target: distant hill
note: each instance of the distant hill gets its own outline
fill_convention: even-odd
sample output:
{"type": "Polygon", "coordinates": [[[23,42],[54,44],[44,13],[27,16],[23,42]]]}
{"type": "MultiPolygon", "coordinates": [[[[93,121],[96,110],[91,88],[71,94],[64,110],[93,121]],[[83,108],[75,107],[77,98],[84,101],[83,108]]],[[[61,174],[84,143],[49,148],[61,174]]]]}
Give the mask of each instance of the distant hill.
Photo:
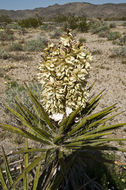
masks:
{"type": "Polygon", "coordinates": [[[75,2],[77,3],[72,3],[61,5],[56,4],[52,6],[50,6],[46,8],[36,8],[32,10],[16,10],[18,11],[10,10],[6,10],[0,9],[0,15],[8,15],[10,18],[15,19],[21,19],[30,17],[34,17],[37,14],[43,17],[47,18],[58,15],[62,14],[66,15],[70,14],[74,14],[76,16],[85,16],[90,18],[94,17],[95,18],[101,17],[99,18],[117,18],[126,17],[126,3],[116,4],[112,4],[94,5],[94,4],[79,2],[81,3],[75,2]]]}

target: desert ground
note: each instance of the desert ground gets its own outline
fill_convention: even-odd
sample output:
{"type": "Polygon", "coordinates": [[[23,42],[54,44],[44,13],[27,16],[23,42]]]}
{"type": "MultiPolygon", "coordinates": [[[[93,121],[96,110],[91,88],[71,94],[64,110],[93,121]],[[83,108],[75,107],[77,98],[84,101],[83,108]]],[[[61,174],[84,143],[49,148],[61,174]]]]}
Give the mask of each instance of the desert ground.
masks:
{"type": "MultiPolygon", "coordinates": [[[[85,33],[83,32],[78,32],[74,31],[75,38],[79,40],[79,39],[83,39],[85,45],[92,54],[93,58],[91,65],[91,69],[89,81],[89,84],[92,84],[95,80],[95,84],[92,90],[91,95],[96,94],[104,89],[105,89],[105,92],[96,111],[116,103],[119,108],[118,112],[122,112],[122,114],[116,117],[113,122],[120,123],[126,122],[126,51],[124,55],[114,54],[114,48],[123,48],[119,44],[115,43],[111,40],[109,40],[105,37],[99,37],[98,33],[94,34],[90,31],[85,33]]],[[[17,30],[13,30],[14,40],[12,41],[0,41],[1,49],[6,49],[6,54],[0,58],[0,102],[1,106],[0,113],[0,122],[4,123],[13,124],[15,120],[12,115],[6,112],[3,107],[4,103],[11,104],[14,95],[12,92],[12,96],[8,93],[12,90],[18,91],[18,87],[14,85],[17,84],[22,85],[26,82],[37,82],[37,78],[38,68],[41,61],[41,51],[20,51],[15,50],[7,51],[7,48],[13,44],[11,43],[18,43],[23,44],[30,40],[43,40],[52,41],[56,43],[59,38],[59,30],[62,36],[63,31],[57,26],[53,26],[53,30],[37,29],[27,29],[24,33],[17,30]]],[[[6,132],[0,129],[0,146],[4,146],[7,154],[11,151],[15,150],[16,148],[20,147],[24,144],[24,140],[16,136],[6,132]]],[[[117,22],[115,27],[111,28],[111,32],[118,31],[122,36],[126,36],[126,26],[122,26],[122,22],[117,22]]],[[[113,135],[119,138],[126,138],[126,127],[115,131],[113,135]]],[[[118,142],[117,146],[125,147],[125,142],[118,142]]]]}

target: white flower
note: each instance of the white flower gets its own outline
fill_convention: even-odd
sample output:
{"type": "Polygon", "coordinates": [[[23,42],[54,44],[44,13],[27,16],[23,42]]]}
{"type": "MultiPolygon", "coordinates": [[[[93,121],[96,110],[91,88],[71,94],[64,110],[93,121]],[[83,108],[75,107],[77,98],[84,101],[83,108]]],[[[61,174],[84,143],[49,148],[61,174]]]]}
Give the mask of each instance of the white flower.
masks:
{"type": "Polygon", "coordinates": [[[38,79],[39,81],[42,85],[42,93],[41,91],[42,104],[47,112],[48,112],[51,118],[57,121],[59,121],[63,119],[64,114],[68,115],[79,106],[84,106],[88,98],[88,92],[84,89],[86,89],[87,79],[89,75],[90,65],[91,56],[89,52],[87,52],[87,51],[83,45],[80,46],[79,42],[76,42],[73,38],[73,37],[69,32],[67,36],[62,36],[60,41],[57,45],[51,44],[45,49],[42,56],[44,61],[40,63],[39,70],[38,79]]]}
{"type": "Polygon", "coordinates": [[[66,107],[66,113],[68,117],[72,112],[73,111],[70,107],[66,107]]]}
{"type": "Polygon", "coordinates": [[[50,116],[50,117],[56,121],[61,121],[63,118],[63,114],[59,113],[56,114],[56,113],[50,116]]]}
{"type": "Polygon", "coordinates": [[[60,39],[62,44],[65,46],[70,46],[69,40],[70,41],[69,37],[65,38],[67,37],[61,37],[60,39]]]}
{"type": "Polygon", "coordinates": [[[88,69],[90,69],[90,66],[89,62],[86,62],[85,64],[85,68],[88,69]]]}

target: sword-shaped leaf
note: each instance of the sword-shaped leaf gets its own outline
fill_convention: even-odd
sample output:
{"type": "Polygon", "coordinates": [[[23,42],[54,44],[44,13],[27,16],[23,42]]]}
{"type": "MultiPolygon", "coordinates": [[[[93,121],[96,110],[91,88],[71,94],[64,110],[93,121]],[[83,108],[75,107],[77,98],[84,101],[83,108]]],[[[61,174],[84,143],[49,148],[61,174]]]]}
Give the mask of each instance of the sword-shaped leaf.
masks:
{"type": "Polygon", "coordinates": [[[122,127],[126,125],[126,123],[120,123],[122,124],[118,124],[106,126],[101,126],[94,130],[87,132],[85,135],[95,134],[100,132],[107,131],[115,129],[122,127]]]}
{"type": "Polygon", "coordinates": [[[0,128],[4,129],[5,130],[9,131],[13,133],[18,134],[26,138],[37,141],[38,142],[40,142],[44,144],[49,144],[47,145],[51,144],[47,141],[41,139],[34,135],[29,132],[26,131],[22,129],[20,129],[16,127],[9,125],[0,123],[0,128]]]}
{"type": "MultiPolygon", "coordinates": [[[[24,176],[24,181],[23,179],[24,185],[24,190],[28,190],[28,172],[26,172],[24,176]]],[[[24,158],[24,168],[27,168],[28,166],[28,153],[25,153],[24,158]]],[[[28,147],[28,141],[26,138],[25,143],[25,148],[27,151],[28,147]]]]}
{"type": "Polygon", "coordinates": [[[37,167],[34,179],[33,184],[33,189],[31,190],[36,190],[37,188],[39,177],[40,168],[41,164],[39,162],[39,165],[37,167]]]}
{"type": "Polygon", "coordinates": [[[54,127],[51,122],[47,114],[42,106],[39,102],[38,100],[33,94],[28,86],[26,85],[27,90],[30,97],[33,103],[36,107],[36,108],[39,112],[46,123],[50,128],[52,132],[53,131],[54,133],[54,130],[55,132],[54,127]]]}
{"type": "Polygon", "coordinates": [[[18,98],[18,102],[16,103],[17,107],[18,109],[19,107],[19,111],[21,107],[23,111],[26,115],[26,117],[25,121],[26,119],[28,123],[31,124],[33,123],[35,125],[35,129],[36,127],[38,131],[39,128],[39,133],[43,135],[43,136],[48,138],[52,138],[52,134],[51,134],[45,130],[43,125],[42,122],[41,118],[40,118],[39,114],[37,115],[33,113],[23,104],[22,104],[20,100],[18,98]]]}
{"type": "MultiPolygon", "coordinates": [[[[5,165],[6,173],[8,181],[10,186],[13,184],[13,180],[11,176],[10,170],[7,158],[3,147],[2,148],[3,156],[5,165]]],[[[15,190],[15,188],[14,188],[11,190],[15,190]]]]}
{"type": "Polygon", "coordinates": [[[6,183],[6,182],[3,175],[1,165],[0,167],[0,180],[3,190],[8,190],[6,183]]]}
{"type": "Polygon", "coordinates": [[[25,173],[27,173],[31,171],[35,166],[36,168],[36,165],[38,165],[40,161],[44,159],[45,158],[45,154],[40,155],[42,156],[36,158],[32,163],[27,166],[29,167],[26,167],[23,171],[18,177],[12,185],[11,187],[13,188],[25,175],[25,173]]]}
{"type": "MultiPolygon", "coordinates": [[[[43,135],[42,130],[37,127],[36,127],[31,123],[33,122],[29,122],[27,116],[27,114],[26,116],[24,111],[23,113],[23,110],[22,110],[21,109],[17,104],[18,108],[20,108],[20,112],[21,111],[22,111],[22,114],[21,116],[18,112],[11,108],[7,106],[5,107],[10,111],[22,121],[22,123],[35,133],[37,135],[44,140],[47,141],[47,139],[45,139],[45,135],[43,135]]],[[[48,139],[49,141],[49,138],[48,139]]]]}
{"type": "Polygon", "coordinates": [[[84,128],[86,131],[86,127],[84,127],[88,121],[88,126],[91,122],[96,121],[103,118],[104,117],[110,113],[116,110],[115,108],[115,104],[97,113],[93,114],[90,116],[91,115],[83,117],[75,126],[74,125],[72,129],[69,133],[68,131],[68,137],[69,137],[74,134],[74,133],[78,131],[82,128],[84,128]]]}

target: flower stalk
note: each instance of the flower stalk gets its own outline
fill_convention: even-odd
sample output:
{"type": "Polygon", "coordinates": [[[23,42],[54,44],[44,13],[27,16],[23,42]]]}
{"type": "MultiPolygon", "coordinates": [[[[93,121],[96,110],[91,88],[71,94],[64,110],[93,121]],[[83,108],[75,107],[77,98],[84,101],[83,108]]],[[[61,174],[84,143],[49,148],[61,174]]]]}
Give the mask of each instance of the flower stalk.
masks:
{"type": "Polygon", "coordinates": [[[60,42],[56,45],[52,43],[47,46],[44,50],[42,56],[43,60],[40,64],[38,78],[39,81],[42,85],[41,100],[43,106],[50,116],[55,120],[62,120],[64,116],[68,116],[71,112],[80,106],[84,106],[88,98],[89,94],[86,88],[87,80],[89,76],[90,66],[90,62],[92,58],[90,53],[84,46],[84,45],[77,41],[75,41],[69,30],[67,33],[60,38],[60,42]]]}

